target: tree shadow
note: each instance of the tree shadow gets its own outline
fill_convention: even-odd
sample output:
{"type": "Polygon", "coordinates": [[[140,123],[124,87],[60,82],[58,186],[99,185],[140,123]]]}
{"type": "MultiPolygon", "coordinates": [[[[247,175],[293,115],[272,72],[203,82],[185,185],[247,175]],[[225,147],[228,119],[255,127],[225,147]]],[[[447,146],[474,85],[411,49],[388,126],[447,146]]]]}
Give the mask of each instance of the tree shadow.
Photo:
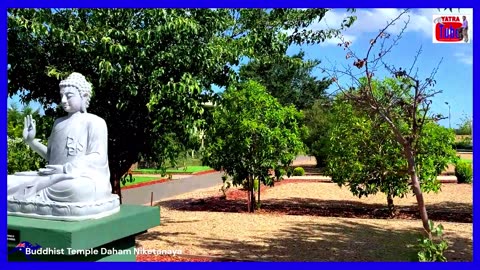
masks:
{"type": "MultiPolygon", "coordinates": [[[[282,230],[265,234],[259,234],[255,241],[244,241],[232,238],[226,239],[207,237],[198,234],[192,235],[189,243],[193,246],[205,250],[209,254],[194,254],[208,256],[214,254],[220,254],[223,260],[272,261],[294,261],[307,262],[334,261],[338,262],[361,261],[416,261],[418,251],[415,247],[418,238],[421,234],[413,228],[406,228],[390,230],[378,225],[367,224],[349,220],[342,220],[342,223],[326,224],[311,222],[297,222],[282,230]]],[[[449,261],[472,261],[472,239],[464,238],[454,233],[447,233],[449,248],[445,254],[449,261]]],[[[156,237],[161,240],[162,234],[150,236],[150,240],[156,237]]]]}
{"type": "Polygon", "coordinates": [[[141,241],[145,241],[154,240],[163,239],[167,237],[185,235],[195,235],[195,233],[185,232],[174,232],[154,231],[148,231],[148,232],[137,236],[136,239],[136,240],[141,241]]]}
{"type": "Polygon", "coordinates": [[[175,220],[165,216],[161,216],[160,220],[161,220],[160,226],[164,225],[164,223],[192,223],[198,222],[202,221],[197,219],[195,220],[175,220]]]}
{"type": "MultiPolygon", "coordinates": [[[[136,237],[136,247],[140,247],[139,242],[140,241],[149,241],[154,240],[163,239],[163,241],[169,244],[176,244],[173,242],[165,239],[169,237],[173,237],[183,235],[195,235],[194,233],[186,232],[168,232],[155,230],[155,231],[151,230],[137,236],[136,237]]],[[[200,222],[200,220],[174,220],[170,218],[166,217],[161,217],[161,222],[159,226],[156,227],[159,227],[166,226],[166,224],[171,223],[175,224],[200,222]]]]}
{"type": "MultiPolygon", "coordinates": [[[[327,200],[308,198],[300,198],[294,197],[286,199],[267,199],[261,201],[261,209],[256,212],[263,213],[293,215],[300,215],[351,218],[390,219],[420,219],[416,205],[404,206],[397,206],[396,216],[392,217],[384,204],[376,204],[345,200],[327,200]]],[[[165,207],[171,209],[183,211],[199,211],[240,213],[247,212],[246,201],[241,199],[234,200],[222,199],[219,195],[206,198],[198,199],[177,199],[159,202],[157,206],[165,207]]],[[[473,219],[472,205],[468,203],[448,202],[442,202],[427,205],[427,209],[430,219],[436,221],[471,223],[473,219]]]]}
{"type": "MultiPolygon", "coordinates": [[[[260,246],[252,243],[225,241],[217,239],[204,239],[198,244],[207,250],[219,249],[224,251],[226,255],[248,259],[266,261],[387,261],[416,261],[416,255],[417,251],[414,246],[420,233],[409,230],[402,229],[391,231],[378,226],[363,224],[357,222],[345,220],[340,224],[333,225],[301,222],[290,227],[271,237],[259,237],[259,241],[266,242],[267,246],[260,246]]],[[[450,261],[472,261],[471,240],[455,236],[450,248],[456,251],[455,253],[446,253],[450,261]]]]}
{"type": "MultiPolygon", "coordinates": [[[[316,219],[310,222],[289,223],[289,227],[277,231],[257,233],[258,237],[253,241],[228,236],[221,238],[190,233],[186,238],[192,248],[205,252],[204,256],[221,255],[223,260],[272,261],[416,261],[418,251],[415,247],[417,240],[421,235],[418,227],[403,223],[401,228],[393,221],[380,222],[342,219],[340,224],[330,220],[316,219]]],[[[262,199],[261,209],[256,214],[317,216],[347,218],[390,219],[385,204],[360,202],[355,200],[328,200],[292,197],[285,199],[262,199]]],[[[241,197],[234,199],[225,199],[218,195],[199,199],[175,199],[158,202],[156,206],[183,211],[198,211],[232,213],[247,213],[246,200],[241,197]]],[[[429,218],[437,223],[442,221],[472,223],[472,203],[444,202],[427,204],[429,218]]],[[[472,261],[472,239],[458,233],[446,231],[445,235],[449,243],[449,247],[445,253],[448,261],[472,261]]],[[[397,206],[398,212],[394,219],[420,219],[416,204],[402,206],[397,206]]],[[[158,233],[148,239],[175,242],[164,238],[164,234],[158,233]]],[[[237,228],[242,231],[247,228],[237,228]]]]}
{"type": "Polygon", "coordinates": [[[322,167],[318,167],[314,165],[298,165],[303,168],[306,176],[316,176],[323,175],[325,170],[326,169],[322,167]]]}

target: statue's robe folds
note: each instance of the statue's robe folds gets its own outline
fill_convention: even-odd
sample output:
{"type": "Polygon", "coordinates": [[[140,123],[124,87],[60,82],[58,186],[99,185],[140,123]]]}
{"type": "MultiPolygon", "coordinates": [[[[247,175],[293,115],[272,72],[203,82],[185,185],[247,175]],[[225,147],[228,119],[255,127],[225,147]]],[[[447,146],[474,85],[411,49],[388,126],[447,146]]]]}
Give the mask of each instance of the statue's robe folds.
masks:
{"type": "Polygon", "coordinates": [[[8,176],[8,198],[41,202],[90,202],[109,197],[111,193],[110,174],[108,160],[108,135],[106,123],[103,119],[95,115],[87,113],[77,113],[69,117],[58,118],[55,122],[47,146],[47,160],[49,165],[61,165],[67,168],[66,172],[49,175],[41,175],[37,172],[23,172],[8,176]]]}

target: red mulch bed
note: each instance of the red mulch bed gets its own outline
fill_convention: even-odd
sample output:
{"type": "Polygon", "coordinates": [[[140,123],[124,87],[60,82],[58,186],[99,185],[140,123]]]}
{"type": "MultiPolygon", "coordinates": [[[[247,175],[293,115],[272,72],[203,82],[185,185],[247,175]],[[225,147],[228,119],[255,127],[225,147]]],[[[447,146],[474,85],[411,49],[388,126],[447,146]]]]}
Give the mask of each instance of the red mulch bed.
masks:
{"type": "MultiPolygon", "coordinates": [[[[195,172],[170,172],[166,174],[179,175],[200,175],[212,173],[217,172],[216,170],[212,169],[210,170],[195,172]]],[[[161,173],[143,173],[138,171],[134,171],[133,170],[132,175],[146,175],[153,174],[151,175],[159,174],[161,173]]]]}
{"type": "MultiPolygon", "coordinates": [[[[385,205],[379,204],[364,204],[353,201],[301,201],[297,202],[290,200],[268,200],[261,200],[261,209],[256,211],[256,213],[263,214],[288,215],[302,215],[351,218],[382,219],[420,219],[416,206],[405,206],[397,207],[397,212],[394,217],[390,216],[385,205]]],[[[162,204],[175,210],[188,211],[232,212],[242,213],[247,211],[247,190],[227,190],[226,197],[216,196],[200,199],[175,200],[163,202],[162,204]]],[[[472,223],[473,215],[471,211],[462,212],[458,211],[446,210],[440,207],[429,207],[429,218],[439,221],[457,222],[466,223],[472,223]]],[[[291,183],[308,182],[310,183],[314,181],[296,180],[290,179],[279,182],[275,182],[275,186],[291,183]]],[[[261,193],[270,188],[265,186],[261,186],[261,193]]]]}
{"type": "MultiPolygon", "coordinates": [[[[247,190],[237,189],[235,190],[229,190],[226,192],[227,198],[227,200],[240,200],[247,199],[247,190]]],[[[326,182],[323,180],[317,180],[315,179],[311,180],[307,180],[287,179],[289,180],[284,180],[277,182],[275,182],[275,186],[273,187],[276,187],[280,185],[292,183],[305,183],[322,182],[326,182]]],[[[272,187],[266,187],[268,186],[261,185],[260,190],[262,194],[265,190],[271,189],[270,188],[272,187]]]]}
{"type": "Polygon", "coordinates": [[[213,169],[211,170],[203,171],[192,173],[192,175],[201,175],[213,173],[217,172],[217,171],[213,169]]]}
{"type": "Polygon", "coordinates": [[[138,183],[139,184],[134,184],[122,187],[121,189],[123,190],[125,189],[136,188],[144,186],[150,185],[167,182],[169,181],[173,181],[173,179],[168,179],[164,178],[166,179],[161,179],[144,182],[138,183]]]}

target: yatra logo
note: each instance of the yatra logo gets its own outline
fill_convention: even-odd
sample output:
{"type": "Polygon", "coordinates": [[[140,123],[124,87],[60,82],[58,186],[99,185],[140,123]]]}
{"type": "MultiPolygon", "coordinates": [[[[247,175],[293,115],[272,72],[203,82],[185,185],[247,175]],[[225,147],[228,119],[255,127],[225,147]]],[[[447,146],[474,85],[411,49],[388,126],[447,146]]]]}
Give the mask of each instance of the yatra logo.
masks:
{"type": "Polygon", "coordinates": [[[444,14],[442,15],[433,15],[433,34],[432,32],[433,43],[470,43],[472,31],[471,30],[471,20],[472,16],[467,14],[463,15],[452,15],[444,14]]]}
{"type": "Polygon", "coordinates": [[[37,244],[33,245],[30,243],[26,241],[22,241],[24,242],[19,243],[16,247],[9,251],[9,254],[16,253],[14,252],[19,252],[23,253],[26,257],[27,259],[31,259],[30,255],[31,251],[37,250],[41,248],[41,246],[37,244]]]}

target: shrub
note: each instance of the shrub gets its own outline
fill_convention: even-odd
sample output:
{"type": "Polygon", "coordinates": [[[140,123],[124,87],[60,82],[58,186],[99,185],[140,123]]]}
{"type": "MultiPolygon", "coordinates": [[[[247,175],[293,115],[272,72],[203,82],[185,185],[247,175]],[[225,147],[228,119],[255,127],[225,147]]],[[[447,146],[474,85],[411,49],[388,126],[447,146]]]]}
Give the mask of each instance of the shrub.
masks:
{"type": "Polygon", "coordinates": [[[472,164],[462,161],[460,161],[456,164],[455,169],[455,175],[457,178],[457,182],[460,183],[468,183],[468,184],[472,183],[473,177],[473,171],[472,164]]]}
{"type": "Polygon", "coordinates": [[[301,167],[296,167],[293,171],[293,176],[303,176],[305,173],[304,169],[301,167]]]}
{"type": "Polygon", "coordinates": [[[440,223],[438,226],[434,226],[434,222],[430,221],[429,220],[429,224],[431,232],[431,237],[423,237],[418,240],[419,244],[418,246],[420,250],[417,254],[419,262],[448,262],[444,254],[444,253],[448,246],[447,242],[443,238],[443,227],[440,223]]]}
{"type": "Polygon", "coordinates": [[[454,148],[456,149],[469,150],[473,150],[472,139],[467,137],[459,141],[455,142],[454,144],[454,148]]]}
{"type": "Polygon", "coordinates": [[[227,175],[223,175],[222,178],[223,184],[220,190],[222,193],[221,199],[226,199],[227,197],[226,193],[228,189],[230,189],[232,186],[232,182],[230,181],[228,181],[228,177],[227,175]]]}
{"type": "Polygon", "coordinates": [[[38,154],[35,152],[20,138],[10,139],[9,137],[8,141],[8,145],[7,168],[8,174],[13,174],[17,172],[30,171],[35,171],[47,165],[46,161],[38,154]]]}

